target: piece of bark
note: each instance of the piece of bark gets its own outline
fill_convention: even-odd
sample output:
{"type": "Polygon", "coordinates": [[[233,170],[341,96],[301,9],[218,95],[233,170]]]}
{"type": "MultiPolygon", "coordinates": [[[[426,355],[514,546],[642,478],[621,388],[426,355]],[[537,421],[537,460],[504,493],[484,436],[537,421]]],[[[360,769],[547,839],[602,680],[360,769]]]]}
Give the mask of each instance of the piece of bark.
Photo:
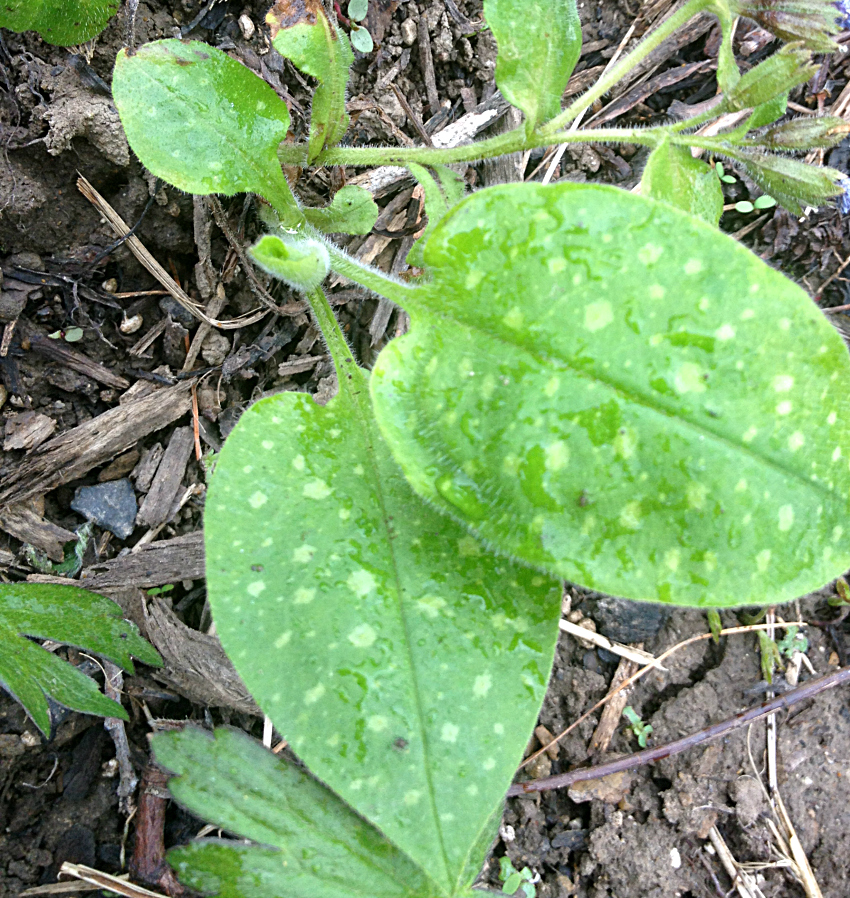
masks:
{"type": "Polygon", "coordinates": [[[146,609],[146,622],[150,641],[163,657],[164,667],[154,671],[153,676],[191,701],[206,706],[231,708],[239,712],[259,716],[263,715],[245,687],[223,650],[218,638],[192,629],[181,622],[162,599],[152,598],[146,609]]]}
{"type": "Polygon", "coordinates": [[[75,534],[50,522],[40,515],[27,503],[0,508],[0,529],[22,541],[28,543],[45,552],[51,560],[59,562],[63,561],[63,546],[68,542],[76,539],[75,534]]]}
{"type": "Polygon", "coordinates": [[[118,587],[134,587],[149,588],[185,580],[202,579],[205,572],[203,537],[201,531],[167,540],[151,543],[135,551],[106,562],[92,565],[83,570],[80,579],[80,585],[92,591],[118,587]]]}
{"type": "Polygon", "coordinates": [[[44,357],[60,363],[84,375],[107,386],[119,389],[127,389],[130,385],[126,379],[116,374],[60,340],[52,339],[30,323],[23,321],[18,324],[22,331],[23,343],[25,347],[44,357]]]}
{"type": "Polygon", "coordinates": [[[98,478],[98,482],[106,482],[119,479],[126,476],[134,470],[140,458],[138,450],[134,448],[113,460],[110,464],[99,473],[98,478]]]}
{"type": "Polygon", "coordinates": [[[167,521],[169,512],[179,489],[190,456],[194,445],[194,435],[191,427],[183,427],[175,429],[163,456],[149,491],[140,508],[137,517],[137,524],[152,527],[159,526],[167,521]]]}
{"type": "MultiPolygon", "coordinates": [[[[600,755],[607,752],[613,735],[619,724],[622,713],[628,701],[629,689],[623,689],[610,699],[605,705],[601,713],[599,722],[588,746],[588,755],[600,755]]],[[[638,664],[626,658],[621,658],[609,688],[609,692],[617,688],[638,670],[638,664]]],[[[643,643],[633,646],[642,650],[643,643]]]]}
{"type": "Polygon", "coordinates": [[[431,115],[435,115],[440,112],[439,94],[437,89],[427,19],[420,10],[418,29],[418,44],[420,56],[420,65],[426,87],[426,91],[431,115]]]}
{"type": "Polygon", "coordinates": [[[139,462],[133,470],[130,476],[135,480],[137,490],[142,493],[148,492],[165,450],[161,443],[157,442],[144,452],[139,462]]]}
{"type": "MultiPolygon", "coordinates": [[[[519,168],[524,153],[518,152],[494,158],[484,160],[484,178],[485,186],[522,181],[522,175],[519,168]]],[[[522,123],[522,113],[513,107],[487,131],[488,136],[494,136],[514,130],[522,123]]]]}
{"type": "Polygon", "coordinates": [[[56,427],[56,421],[44,415],[33,411],[28,411],[15,415],[10,415],[6,420],[4,450],[33,450],[46,441],[52,434],[56,427]]]}
{"type": "Polygon", "coordinates": [[[171,387],[158,389],[147,395],[114,408],[52,439],[33,452],[31,456],[7,472],[0,482],[0,508],[17,503],[36,495],[48,492],[61,484],[75,480],[134,445],[146,435],[167,426],[190,410],[190,389],[193,381],[188,380],[171,387]]]}

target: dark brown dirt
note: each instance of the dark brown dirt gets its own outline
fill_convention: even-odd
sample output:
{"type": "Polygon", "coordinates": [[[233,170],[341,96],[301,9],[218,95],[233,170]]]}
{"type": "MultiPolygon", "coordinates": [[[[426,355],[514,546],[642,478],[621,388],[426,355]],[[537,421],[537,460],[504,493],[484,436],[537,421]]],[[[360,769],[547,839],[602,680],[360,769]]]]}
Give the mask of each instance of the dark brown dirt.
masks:
{"type": "MultiPolygon", "coordinates": [[[[0,258],[5,277],[3,301],[18,302],[21,323],[0,366],[5,391],[0,420],[8,436],[15,415],[34,410],[54,420],[59,434],[116,406],[121,391],[39,356],[21,336],[24,321],[46,333],[82,326],[83,338],[72,346],[134,385],[179,372],[197,323],[159,296],[115,297],[159,288],[123,245],[102,257],[115,235],[74,187],[80,171],[132,225],[145,246],[198,299],[193,199],[149,177],[130,154],[107,90],[114,58],[126,39],[123,12],[92,47],[88,60],[25,35],[2,34],[0,73],[0,258]],[[130,347],[165,321],[163,333],[149,348],[131,356],[130,347]],[[42,284],[15,280],[22,269],[52,275],[42,284]],[[141,329],[125,334],[118,326],[139,315],[141,329]]],[[[484,879],[496,887],[500,855],[539,874],[539,898],[706,898],[728,892],[731,882],[705,840],[715,824],[738,860],[759,865],[764,896],[792,898],[805,894],[778,860],[759,781],[764,775],[764,726],[759,726],[632,773],[600,798],[574,791],[511,800],[484,879]]],[[[120,873],[132,851],[134,829],[118,811],[113,745],[98,719],[69,715],[43,745],[17,705],[0,694],[0,896],[52,881],[63,859],[120,873]]],[[[426,128],[458,117],[493,94],[494,40],[480,29],[481,0],[371,0],[369,24],[377,51],[357,60],[350,91],[354,143],[420,140],[388,81],[393,80],[426,128]],[[428,23],[438,103],[434,110],[416,41],[409,40],[421,15],[428,23]]],[[[833,691],[779,716],[780,790],[825,898],[845,898],[850,892],[850,748],[850,715],[846,692],[833,691]]],[[[328,392],[331,370],[305,314],[296,315],[210,336],[197,366],[237,360],[216,389],[218,374],[199,389],[203,449],[215,452],[250,400],[279,389],[328,392]]],[[[639,684],[628,701],[653,729],[650,744],[663,744],[761,701],[757,640],[752,634],[690,645],[639,684]]],[[[850,253],[846,222],[833,210],[816,211],[804,220],[771,209],[741,238],[761,256],[797,280],[825,307],[848,303],[847,278],[833,276],[850,253]]],[[[226,1],[213,7],[190,36],[220,45],[268,80],[291,105],[295,133],[306,132],[309,95],[302,78],[270,48],[262,22],[270,0],[226,1]],[[256,25],[247,40],[237,20],[244,12],[256,25]]],[[[558,733],[606,692],[618,659],[563,635],[540,723],[558,733]]],[[[132,761],[140,772],[147,760],[143,700],[153,716],[252,725],[249,718],[207,708],[141,675],[127,682],[132,761]]],[[[138,495],[146,451],[169,440],[171,427],[140,440],[118,469],[106,462],[81,479],[51,491],[35,509],[53,524],[73,531],[82,521],[70,506],[76,487],[126,475],[133,468],[138,495]]],[[[557,177],[633,185],[644,157],[627,147],[582,147],[565,153],[557,177]]],[[[580,3],[585,43],[594,47],[579,63],[576,75],[606,65],[634,17],[627,2],[580,3]]],[[[376,301],[337,287],[335,301],[351,341],[366,366],[400,324],[394,315],[375,327],[376,301]]],[[[710,65],[685,80],[647,95],[618,120],[649,123],[675,111],[671,103],[698,103],[716,92],[710,65]]],[[[137,43],[176,35],[201,9],[197,0],[140,2],[135,29],[137,43]]],[[[228,302],[222,315],[233,318],[257,305],[220,229],[212,228],[211,265],[223,278],[228,302]]],[[[656,653],[707,628],[703,614],[675,610],[663,621],[645,621],[644,649],[656,653]]],[[[812,108],[830,108],[847,81],[845,58],[837,56],[791,98],[812,108]]],[[[201,579],[179,579],[169,597],[183,622],[197,629],[209,626],[201,579]]],[[[809,657],[818,675],[845,661],[846,625],[828,632],[811,628],[809,657]]],[[[537,765],[536,776],[584,763],[598,714],[565,739],[557,760],[537,765]]],[[[706,30],[660,63],[660,72],[685,63],[712,60],[717,35],[706,30]]],[[[160,539],[200,530],[202,515],[202,490],[166,521],[160,539]]],[[[139,526],[125,542],[97,529],[84,564],[107,561],[140,539],[146,528],[139,526]]],[[[611,633],[625,612],[576,591],[572,605],[611,633]]],[[[310,202],[323,202],[340,176],[321,171],[300,173],[297,188],[310,202]]],[[[238,197],[223,202],[231,228],[247,241],[257,228],[254,211],[238,197]]],[[[11,580],[30,573],[16,538],[0,533],[0,561],[11,580]]],[[[171,846],[195,834],[201,825],[171,808],[166,839],[171,846]]],[[[0,450],[0,484],[24,458],[24,449],[0,450]]],[[[823,619],[833,614],[817,596],[802,603],[804,619],[823,619]]],[[[724,230],[737,233],[759,217],[731,211],[723,219],[724,230]]],[[[637,746],[621,721],[609,752],[633,752],[637,746]]],[[[192,458],[182,479],[183,487],[204,483],[204,467],[192,458]]],[[[473,189],[488,182],[492,169],[470,165],[465,177],[473,189]]],[[[401,244],[396,238],[377,254],[375,263],[390,269],[401,244]]],[[[743,178],[727,188],[727,203],[748,197],[751,185],[743,178]]],[[[542,150],[529,157],[524,177],[540,179],[542,150]]],[[[846,170],[850,148],[838,147],[827,161],[846,170]]],[[[737,29],[744,50],[752,26],[737,29]]],[[[747,57],[752,64],[772,49],[764,47],[747,57]]],[[[297,299],[279,290],[278,303],[297,299]]]]}

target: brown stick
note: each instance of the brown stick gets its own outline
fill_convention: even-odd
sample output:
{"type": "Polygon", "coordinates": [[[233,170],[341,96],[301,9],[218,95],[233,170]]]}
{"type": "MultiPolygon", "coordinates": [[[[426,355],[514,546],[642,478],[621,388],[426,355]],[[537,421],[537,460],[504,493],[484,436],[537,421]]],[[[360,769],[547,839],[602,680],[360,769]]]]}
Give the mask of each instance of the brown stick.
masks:
{"type": "Polygon", "coordinates": [[[508,797],[565,787],[580,781],[596,779],[615,773],[656,762],[717,738],[781,709],[813,697],[823,691],[850,681],[850,667],[845,667],[827,676],[811,681],[800,687],[738,714],[733,717],[675,741],[649,749],[606,763],[528,782],[513,784],[508,791],[508,797]]]}
{"type": "Polygon", "coordinates": [[[166,788],[169,777],[151,760],[142,775],[136,822],[136,828],[134,852],[129,868],[131,876],[145,885],[157,887],[173,898],[183,895],[185,891],[165,859],[164,831],[166,806],[169,795],[166,788]]]}

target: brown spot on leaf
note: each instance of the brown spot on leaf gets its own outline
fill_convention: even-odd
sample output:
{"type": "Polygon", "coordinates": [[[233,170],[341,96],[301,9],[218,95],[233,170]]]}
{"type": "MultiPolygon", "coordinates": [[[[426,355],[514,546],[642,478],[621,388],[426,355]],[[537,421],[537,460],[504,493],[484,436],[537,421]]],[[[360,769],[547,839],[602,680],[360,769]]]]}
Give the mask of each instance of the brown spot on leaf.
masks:
{"type": "Polygon", "coordinates": [[[317,15],[324,14],[321,4],[321,0],[277,0],[267,14],[265,21],[270,26],[272,40],[281,29],[290,28],[300,24],[314,25],[317,21],[317,15]]]}

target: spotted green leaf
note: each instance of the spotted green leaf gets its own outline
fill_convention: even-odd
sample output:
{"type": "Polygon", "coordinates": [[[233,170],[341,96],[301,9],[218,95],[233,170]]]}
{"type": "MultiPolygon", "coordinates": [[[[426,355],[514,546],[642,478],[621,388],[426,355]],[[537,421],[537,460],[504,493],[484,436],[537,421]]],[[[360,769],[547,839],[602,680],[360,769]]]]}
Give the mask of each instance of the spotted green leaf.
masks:
{"type": "Polygon", "coordinates": [[[70,46],[87,41],[101,32],[119,8],[120,0],[34,0],[5,0],[0,6],[0,27],[17,32],[34,30],[48,43],[61,46],[70,46]]]}
{"type": "Polygon", "coordinates": [[[164,733],[153,737],[152,746],[158,763],[178,775],[168,786],[175,798],[193,813],[255,844],[217,839],[199,840],[170,852],[168,857],[183,883],[203,893],[220,895],[224,898],[357,898],[365,893],[378,898],[436,898],[440,893],[417,866],[330,790],[302,770],[278,758],[241,732],[219,728],[213,736],[189,727],[181,732],[164,733]]]}
{"type": "Polygon", "coordinates": [[[322,208],[305,208],[303,212],[309,224],[325,233],[368,234],[374,226],[379,213],[377,205],[368,190],[352,185],[347,185],[336,192],[329,206],[322,208]]]}
{"type": "Polygon", "coordinates": [[[484,9],[486,21],[497,40],[498,52],[495,76],[497,85],[506,99],[525,113],[528,126],[535,127],[558,115],[561,110],[561,99],[581,51],[581,28],[575,0],[485,0],[484,9]]]}
{"type": "Polygon", "coordinates": [[[50,715],[47,696],[68,708],[81,712],[128,719],[120,704],[105,697],[92,679],[26,637],[48,639],[73,646],[108,659],[133,673],[131,655],[149,665],[161,665],[159,654],[139,635],[135,626],[123,619],[121,608],[109,599],[76,587],[50,584],[0,584],[0,686],[8,691],[22,706],[42,733],[50,733],[50,715]]]}
{"type": "Polygon", "coordinates": [[[313,94],[308,149],[308,161],[313,161],[326,146],[333,146],[341,140],[348,128],[349,118],[345,109],[345,94],[350,70],[354,57],[348,39],[335,23],[331,22],[320,0],[277,0],[266,16],[275,49],[303,72],[317,79],[320,83],[313,94]]]}
{"type": "Polygon", "coordinates": [[[205,523],[208,593],[221,642],[257,702],[308,768],[418,865],[444,895],[454,895],[474,879],[492,833],[489,821],[509,785],[543,697],[557,633],[558,583],[486,552],[462,527],[441,517],[412,493],[376,429],[365,375],[349,359],[342,366],[340,393],[322,408],[305,394],[283,393],[259,401],[244,414],[222,449],[210,488],[205,523]]]}
{"type": "Polygon", "coordinates": [[[541,569],[613,595],[688,605],[766,604],[785,601],[814,589],[850,566],[850,545],[844,537],[850,492],[850,366],[843,342],[802,290],[724,234],[667,205],[604,186],[525,184],[486,189],[463,201],[441,221],[424,250],[432,282],[405,305],[411,315],[411,331],[385,348],[377,360],[371,382],[376,414],[393,453],[416,491],[438,509],[463,522],[492,547],[541,569]]]}
{"type": "Polygon", "coordinates": [[[724,201],[722,189],[717,175],[707,163],[692,156],[689,148],[672,145],[666,140],[649,155],[641,183],[641,194],[665,202],[682,210],[693,214],[716,227],[722,214],[724,201]]]}
{"type": "Polygon", "coordinates": [[[247,191],[259,194],[279,208],[294,207],[295,202],[278,161],[277,149],[289,129],[290,116],[286,105],[266,82],[221,51],[202,43],[169,39],[146,44],[131,55],[123,50],[118,54],[113,79],[113,94],[129,143],[143,164],[154,174],[181,189],[194,194],[234,194],[247,191]]]}

